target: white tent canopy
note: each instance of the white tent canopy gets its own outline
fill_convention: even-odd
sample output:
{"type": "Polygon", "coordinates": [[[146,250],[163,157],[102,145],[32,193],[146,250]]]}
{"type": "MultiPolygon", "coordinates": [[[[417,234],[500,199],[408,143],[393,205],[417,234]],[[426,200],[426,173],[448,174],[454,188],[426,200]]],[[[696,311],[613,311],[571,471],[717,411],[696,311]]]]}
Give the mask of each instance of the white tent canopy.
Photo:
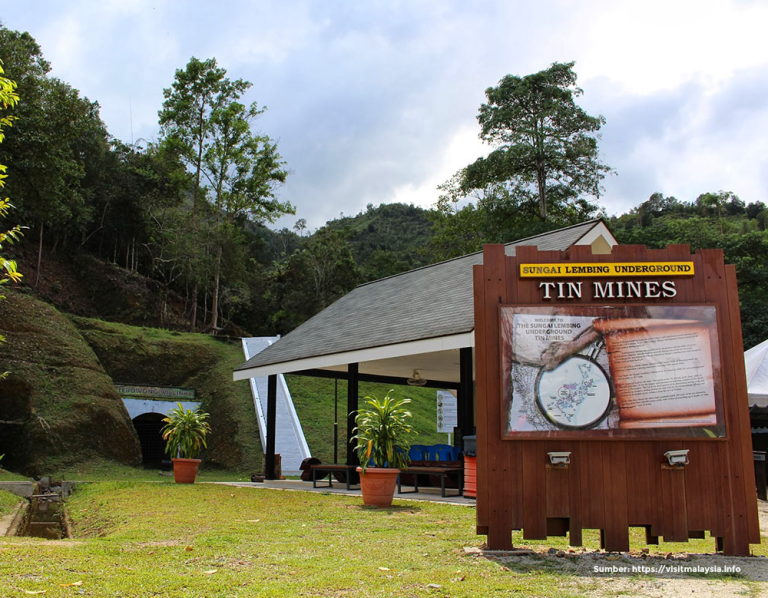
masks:
{"type": "Polygon", "coordinates": [[[747,381],[747,385],[749,401],[750,405],[756,405],[760,407],[768,407],[768,340],[767,340],[748,350],[744,353],[747,381]]]}

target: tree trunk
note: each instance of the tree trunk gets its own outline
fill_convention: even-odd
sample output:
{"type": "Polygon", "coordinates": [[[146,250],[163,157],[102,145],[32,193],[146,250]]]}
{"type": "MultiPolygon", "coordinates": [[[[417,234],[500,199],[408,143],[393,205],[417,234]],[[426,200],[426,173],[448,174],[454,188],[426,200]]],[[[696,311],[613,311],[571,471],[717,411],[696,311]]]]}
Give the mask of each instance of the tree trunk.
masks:
{"type": "Polygon", "coordinates": [[[38,256],[36,276],[35,287],[37,287],[39,283],[41,267],[42,252],[43,242],[43,237],[44,225],[41,220],[40,227],[39,239],[38,256]]]}
{"type": "Polygon", "coordinates": [[[222,256],[222,247],[219,245],[217,252],[216,268],[211,310],[212,310],[211,330],[211,334],[215,334],[218,324],[219,294],[220,277],[222,256]]]}
{"type": "Polygon", "coordinates": [[[190,329],[194,333],[196,326],[197,313],[198,291],[198,283],[194,281],[193,285],[191,301],[192,305],[191,306],[190,329]]]}
{"type": "Polygon", "coordinates": [[[541,220],[545,221],[547,217],[547,208],[546,185],[546,176],[542,168],[538,168],[537,171],[537,178],[539,199],[540,215],[541,220]]]}

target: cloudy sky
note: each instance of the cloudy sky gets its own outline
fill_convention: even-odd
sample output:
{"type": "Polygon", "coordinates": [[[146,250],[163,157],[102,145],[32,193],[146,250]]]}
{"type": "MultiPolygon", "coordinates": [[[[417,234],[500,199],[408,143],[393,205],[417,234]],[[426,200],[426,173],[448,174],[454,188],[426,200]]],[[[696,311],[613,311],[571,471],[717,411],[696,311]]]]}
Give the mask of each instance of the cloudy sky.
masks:
{"type": "Polygon", "coordinates": [[[601,145],[603,160],[618,172],[607,180],[601,202],[609,214],[622,213],[658,191],[688,201],[705,191],[732,190],[747,202],[768,200],[768,2],[743,0],[602,0],[492,0],[286,1],[56,0],[0,0],[0,19],[7,28],[29,31],[38,41],[55,74],[98,103],[110,133],[126,142],[156,139],[163,91],[191,57],[215,57],[231,78],[243,78],[254,83],[246,99],[268,106],[258,130],[276,139],[292,173],[279,195],[295,204],[298,215],[281,220],[279,226],[290,226],[302,216],[313,230],[331,218],[364,210],[367,205],[400,201],[430,208],[437,200],[436,186],[489,149],[478,140],[477,112],[486,90],[506,74],[524,75],[547,68],[552,62],[574,61],[584,93],[579,103],[590,113],[606,116],[601,145]]]}

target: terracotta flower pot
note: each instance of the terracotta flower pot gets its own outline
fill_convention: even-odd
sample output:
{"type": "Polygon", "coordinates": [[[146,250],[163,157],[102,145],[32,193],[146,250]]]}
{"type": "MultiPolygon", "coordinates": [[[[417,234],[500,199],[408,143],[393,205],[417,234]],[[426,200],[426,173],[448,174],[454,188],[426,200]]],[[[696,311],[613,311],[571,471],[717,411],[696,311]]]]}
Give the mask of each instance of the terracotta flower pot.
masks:
{"type": "Polygon", "coordinates": [[[194,483],[201,459],[172,458],[175,483],[194,483]]]}
{"type": "Polygon", "coordinates": [[[360,481],[364,504],[370,506],[387,507],[391,506],[396,485],[397,477],[400,472],[400,469],[390,468],[385,468],[367,467],[364,474],[359,466],[356,470],[360,475],[360,481]]]}

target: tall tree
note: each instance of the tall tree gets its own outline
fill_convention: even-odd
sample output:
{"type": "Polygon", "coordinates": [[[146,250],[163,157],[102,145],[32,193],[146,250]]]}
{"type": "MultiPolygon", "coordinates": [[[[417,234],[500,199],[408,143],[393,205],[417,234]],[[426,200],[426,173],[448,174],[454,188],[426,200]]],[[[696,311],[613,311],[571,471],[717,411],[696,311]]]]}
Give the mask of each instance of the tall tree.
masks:
{"type": "MultiPolygon", "coordinates": [[[[230,81],[226,76],[226,70],[218,66],[215,59],[202,60],[192,57],[184,70],[177,69],[172,87],[164,90],[165,101],[159,115],[163,142],[175,148],[188,167],[192,177],[192,223],[195,240],[194,247],[199,248],[197,241],[198,217],[198,205],[204,192],[203,178],[205,156],[212,146],[214,134],[213,114],[235,101],[250,87],[250,83],[242,80],[230,81]]],[[[193,259],[189,275],[193,282],[192,297],[191,330],[196,328],[199,278],[196,274],[200,260],[193,259]]]]}
{"type": "Polygon", "coordinates": [[[599,197],[601,182],[610,169],[599,160],[598,149],[599,129],[606,122],[602,116],[590,116],[574,102],[584,92],[576,86],[577,75],[573,70],[574,63],[553,63],[547,70],[522,77],[506,75],[497,86],[486,89],[487,103],[482,104],[477,118],[481,127],[480,138],[494,148],[488,156],[480,158],[462,170],[448,186],[454,198],[465,197],[474,193],[482,198],[506,199],[523,207],[538,202],[538,218],[545,221],[551,212],[575,207],[580,212],[594,210],[596,206],[579,204],[578,200],[584,195],[599,197]]]}
{"type": "Polygon", "coordinates": [[[93,217],[92,207],[93,179],[99,176],[101,160],[108,150],[108,135],[99,115],[99,105],[81,96],[78,91],[62,81],[47,76],[49,66],[35,40],[27,33],[20,33],[0,27],[0,55],[14,61],[8,68],[9,76],[19,82],[18,90],[23,99],[16,112],[20,122],[10,131],[1,153],[15,173],[8,187],[23,217],[39,227],[39,244],[37,278],[40,274],[44,231],[54,226],[58,236],[63,240],[84,233],[93,217]]]}
{"type": "Polygon", "coordinates": [[[253,134],[251,127],[254,120],[265,111],[254,102],[248,107],[234,100],[227,105],[216,108],[211,115],[212,143],[204,157],[205,173],[211,185],[215,199],[216,251],[212,306],[211,331],[216,332],[218,325],[219,303],[224,235],[230,234],[237,218],[246,217],[256,222],[273,221],[280,216],[295,212],[290,204],[278,201],[274,194],[275,186],[284,182],[288,174],[276,149],[276,144],[267,137],[253,134]]]}
{"type": "MultiPolygon", "coordinates": [[[[0,143],[4,140],[4,128],[12,125],[14,117],[4,114],[6,110],[13,107],[17,104],[19,97],[15,90],[17,86],[15,82],[3,76],[4,72],[0,62],[0,143]]],[[[5,284],[9,281],[19,282],[21,275],[17,270],[15,261],[4,258],[0,254],[0,285],[5,284]]],[[[0,250],[2,250],[3,243],[16,241],[21,233],[21,227],[17,225],[6,231],[0,231],[0,250]]],[[[11,207],[9,198],[0,198],[0,218],[5,218],[11,207]]],[[[0,189],[4,188],[6,176],[6,167],[0,163],[0,189]]],[[[6,377],[6,373],[0,373],[0,378],[6,377]]],[[[0,334],[0,343],[4,342],[4,338],[0,334]]]]}

